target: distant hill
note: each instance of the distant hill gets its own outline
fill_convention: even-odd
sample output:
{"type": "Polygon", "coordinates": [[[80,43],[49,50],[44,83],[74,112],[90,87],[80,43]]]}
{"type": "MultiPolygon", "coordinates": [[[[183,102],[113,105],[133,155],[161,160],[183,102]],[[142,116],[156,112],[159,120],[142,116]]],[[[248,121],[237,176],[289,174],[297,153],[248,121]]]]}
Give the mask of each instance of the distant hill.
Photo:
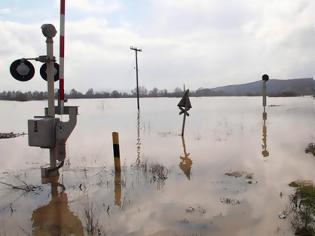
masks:
{"type": "MultiPolygon", "coordinates": [[[[315,86],[315,81],[311,78],[302,78],[300,79],[296,79],[282,80],[272,79],[267,82],[267,96],[291,96],[312,95],[314,94],[315,86]]],[[[199,89],[195,92],[197,96],[257,96],[261,95],[262,91],[262,81],[256,81],[251,83],[232,85],[218,87],[210,89],[199,89]]]]}

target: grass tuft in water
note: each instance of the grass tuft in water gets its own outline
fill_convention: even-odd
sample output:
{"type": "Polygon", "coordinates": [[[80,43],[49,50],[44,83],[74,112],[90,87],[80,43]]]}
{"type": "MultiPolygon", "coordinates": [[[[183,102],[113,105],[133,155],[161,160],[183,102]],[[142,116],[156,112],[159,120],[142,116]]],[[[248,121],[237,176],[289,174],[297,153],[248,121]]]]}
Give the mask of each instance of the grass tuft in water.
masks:
{"type": "Polygon", "coordinates": [[[295,235],[308,236],[315,236],[315,186],[308,181],[293,181],[288,185],[295,188],[295,192],[290,195],[290,210],[292,214],[291,223],[292,227],[295,231],[295,235]]]}

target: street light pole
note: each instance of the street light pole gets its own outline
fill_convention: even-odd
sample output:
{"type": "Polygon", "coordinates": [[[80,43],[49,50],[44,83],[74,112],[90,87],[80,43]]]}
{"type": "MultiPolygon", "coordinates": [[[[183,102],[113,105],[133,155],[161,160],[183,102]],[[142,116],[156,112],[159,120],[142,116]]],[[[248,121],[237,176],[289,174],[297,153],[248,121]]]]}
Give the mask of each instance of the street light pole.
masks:
{"type": "Polygon", "coordinates": [[[135,51],[136,67],[136,81],[137,97],[137,106],[138,110],[140,110],[139,101],[139,93],[138,78],[138,63],[137,54],[138,52],[142,52],[142,49],[139,49],[135,47],[130,47],[130,49],[135,51]]]}

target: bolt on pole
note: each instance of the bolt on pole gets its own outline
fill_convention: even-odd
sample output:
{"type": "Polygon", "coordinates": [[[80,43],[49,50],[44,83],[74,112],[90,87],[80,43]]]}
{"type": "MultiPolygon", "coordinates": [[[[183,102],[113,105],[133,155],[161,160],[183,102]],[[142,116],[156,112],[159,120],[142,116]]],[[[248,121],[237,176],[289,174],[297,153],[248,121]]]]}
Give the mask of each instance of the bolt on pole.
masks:
{"type": "Polygon", "coordinates": [[[137,91],[137,106],[138,110],[140,110],[139,101],[139,93],[138,78],[138,63],[137,54],[138,52],[142,52],[142,49],[139,49],[135,47],[130,47],[130,49],[135,51],[136,67],[136,85],[137,89],[136,87],[137,91]]]}

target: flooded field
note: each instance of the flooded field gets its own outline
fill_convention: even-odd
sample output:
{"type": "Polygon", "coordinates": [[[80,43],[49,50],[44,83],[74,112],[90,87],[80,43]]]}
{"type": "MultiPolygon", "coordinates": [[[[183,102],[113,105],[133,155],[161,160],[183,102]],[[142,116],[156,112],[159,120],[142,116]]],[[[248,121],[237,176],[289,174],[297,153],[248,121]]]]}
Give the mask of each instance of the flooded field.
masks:
{"type": "MultiPolygon", "coordinates": [[[[40,167],[49,163],[49,150],[28,146],[28,136],[24,135],[8,139],[0,139],[0,235],[155,235],[265,235],[312,235],[315,231],[315,205],[314,201],[315,161],[314,151],[306,151],[315,141],[315,100],[310,97],[286,98],[268,98],[265,116],[261,97],[211,97],[207,98],[191,98],[192,107],[186,120],[185,139],[181,137],[182,118],[177,107],[180,98],[146,98],[140,100],[141,112],[136,111],[136,99],[70,100],[69,105],[79,105],[79,113],[77,126],[68,140],[66,149],[67,155],[64,167],[60,170],[60,177],[48,184],[41,183],[40,167]],[[115,172],[112,143],[112,131],[119,132],[121,164],[121,172],[115,172]]],[[[1,101],[0,132],[27,133],[27,120],[36,115],[42,115],[46,102],[41,101],[23,102],[11,102],[1,101]]]]}

